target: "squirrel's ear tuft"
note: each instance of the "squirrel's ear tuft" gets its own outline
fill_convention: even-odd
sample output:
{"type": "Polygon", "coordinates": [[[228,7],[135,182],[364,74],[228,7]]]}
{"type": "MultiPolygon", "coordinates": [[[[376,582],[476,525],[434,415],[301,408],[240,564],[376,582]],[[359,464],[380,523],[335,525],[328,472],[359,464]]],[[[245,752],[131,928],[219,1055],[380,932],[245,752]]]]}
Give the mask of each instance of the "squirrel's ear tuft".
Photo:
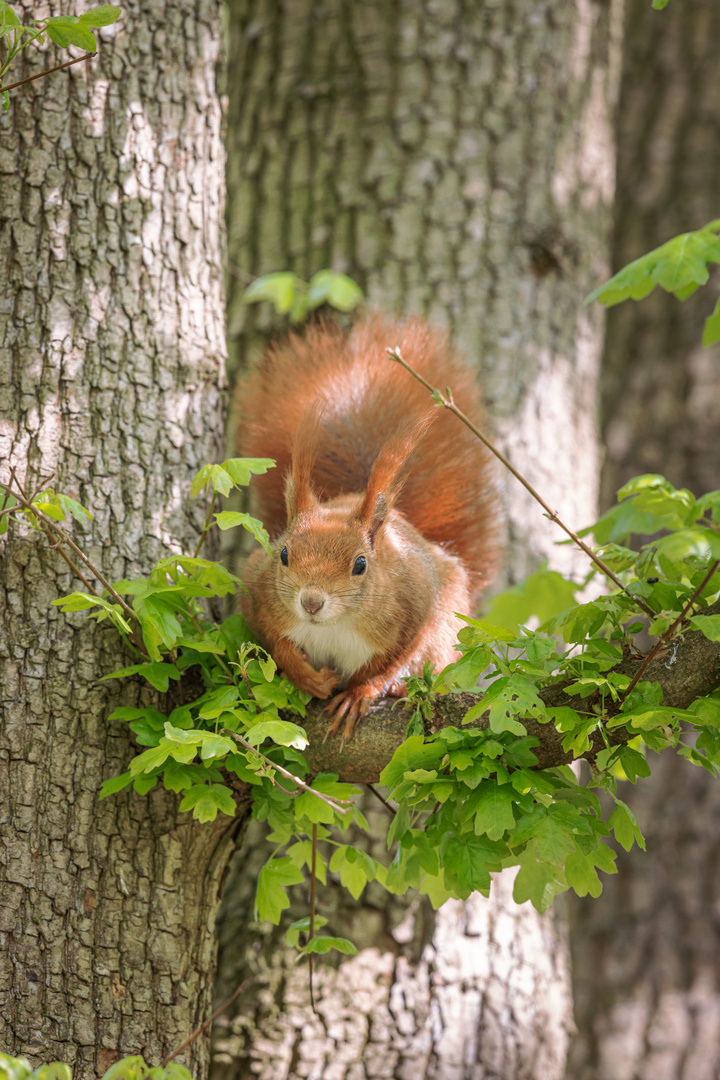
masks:
{"type": "Polygon", "coordinates": [[[357,511],[356,518],[369,536],[371,544],[374,544],[375,538],[397,498],[402,487],[404,469],[417,444],[427,432],[434,418],[433,413],[424,417],[417,423],[399,430],[385,445],[373,464],[363,499],[357,511]]]}
{"type": "Polygon", "coordinates": [[[311,478],[314,464],[320,424],[320,417],[318,411],[313,411],[303,419],[294,439],[291,471],[287,477],[285,487],[285,500],[289,525],[301,514],[317,507],[318,500],[312,487],[311,478]]]}
{"type": "Polygon", "coordinates": [[[299,484],[296,478],[294,469],[292,473],[288,474],[285,483],[285,501],[287,513],[287,523],[289,527],[298,516],[317,507],[318,503],[317,497],[308,483],[302,478],[299,484]]]}

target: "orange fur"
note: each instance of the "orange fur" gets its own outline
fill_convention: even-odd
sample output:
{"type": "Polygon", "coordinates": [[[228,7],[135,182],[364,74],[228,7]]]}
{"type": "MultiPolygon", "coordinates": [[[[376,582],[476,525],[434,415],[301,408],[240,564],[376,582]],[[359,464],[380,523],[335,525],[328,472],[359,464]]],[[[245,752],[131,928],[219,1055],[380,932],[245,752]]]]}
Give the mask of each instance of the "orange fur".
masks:
{"type": "Polygon", "coordinates": [[[345,493],[366,491],[373,465],[390,437],[424,419],[433,419],[433,424],[406,461],[406,477],[396,505],[423,536],[460,556],[473,575],[473,584],[480,589],[493,575],[499,551],[495,493],[490,455],[470,431],[446,410],[436,408],[425,388],[388,357],[386,349],[399,346],[404,359],[440,390],[449,386],[459,407],[482,426],[483,412],[474,373],[460,363],[441,335],[418,318],[402,322],[373,316],[356,325],[349,336],[335,324],[313,324],[303,334],[293,333],[270,347],[260,368],[242,388],[243,422],[239,431],[239,450],[243,455],[275,457],[278,466],[253,482],[260,516],[273,537],[279,535],[286,525],[283,485],[291,467],[293,440],[303,418],[323,403],[314,457],[313,488],[322,501],[345,493]]]}
{"type": "Polygon", "coordinates": [[[247,456],[276,458],[277,468],[253,480],[260,514],[275,541],[273,557],[258,553],[249,560],[245,578],[250,593],[242,604],[249,623],[294,683],[325,699],[342,684],[346,687],[330,702],[334,732],[344,718],[347,737],[371,700],[384,693],[401,693],[402,678],[421,673],[426,661],[440,668],[456,657],[454,642],[459,625],[453,612],[468,612],[474,595],[493,573],[498,555],[496,500],[487,450],[452,414],[435,407],[427,391],[387,355],[386,347],[399,347],[405,360],[441,389],[449,386],[458,405],[476,421],[482,417],[476,383],[439,336],[418,319],[402,323],[372,317],[358,324],[348,337],[334,325],[318,324],[271,347],[260,370],[247,382],[242,402],[246,420],[240,434],[240,452],[247,456]]]}

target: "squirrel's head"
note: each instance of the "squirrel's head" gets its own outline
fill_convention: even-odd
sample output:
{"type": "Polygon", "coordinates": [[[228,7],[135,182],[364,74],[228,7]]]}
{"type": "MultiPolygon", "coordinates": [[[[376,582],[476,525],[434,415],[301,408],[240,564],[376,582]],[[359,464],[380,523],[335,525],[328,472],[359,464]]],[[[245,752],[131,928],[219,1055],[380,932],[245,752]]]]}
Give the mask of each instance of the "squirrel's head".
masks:
{"type": "Polygon", "coordinates": [[[366,498],[343,496],[322,505],[317,500],[293,515],[287,531],[275,544],[275,578],[277,593],[284,606],[302,620],[316,624],[334,622],[372,596],[382,575],[381,565],[383,546],[393,540],[385,537],[383,527],[391,509],[381,492],[371,509],[365,506],[366,498]]]}
{"type": "Polygon", "coordinates": [[[385,574],[383,550],[394,542],[385,525],[400,491],[402,470],[420,438],[425,434],[432,417],[399,432],[387,442],[372,465],[364,493],[342,495],[325,503],[321,502],[312,486],[312,471],[322,414],[319,410],[305,419],[295,438],[292,467],[286,482],[287,531],[276,543],[276,577],[277,593],[286,608],[292,609],[298,618],[315,623],[334,621],[371,597],[385,574]]]}

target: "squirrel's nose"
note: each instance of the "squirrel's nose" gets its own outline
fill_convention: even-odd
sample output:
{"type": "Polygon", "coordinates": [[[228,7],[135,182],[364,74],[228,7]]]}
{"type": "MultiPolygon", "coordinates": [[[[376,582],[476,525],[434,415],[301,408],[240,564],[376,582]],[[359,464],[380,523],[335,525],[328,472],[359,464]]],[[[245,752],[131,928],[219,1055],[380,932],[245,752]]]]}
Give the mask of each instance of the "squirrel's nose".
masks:
{"type": "Polygon", "coordinates": [[[302,606],[309,614],[314,615],[324,606],[324,599],[323,595],[317,592],[312,592],[308,591],[301,595],[301,602],[302,606]]]}

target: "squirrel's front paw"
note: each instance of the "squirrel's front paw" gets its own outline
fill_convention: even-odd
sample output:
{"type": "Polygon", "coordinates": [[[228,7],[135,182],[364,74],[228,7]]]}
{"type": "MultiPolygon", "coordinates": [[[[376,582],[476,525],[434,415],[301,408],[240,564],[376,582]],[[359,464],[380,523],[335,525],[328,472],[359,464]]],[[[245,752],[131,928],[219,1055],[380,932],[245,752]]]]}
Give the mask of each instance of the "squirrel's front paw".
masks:
{"type": "Polygon", "coordinates": [[[334,696],[322,711],[333,718],[325,737],[336,734],[344,719],[345,723],[342,738],[344,742],[348,741],[352,736],[356,724],[367,712],[370,706],[383,693],[368,684],[345,690],[334,696]]]}
{"type": "Polygon", "coordinates": [[[340,680],[336,672],[326,666],[318,671],[308,664],[303,671],[302,676],[296,683],[300,689],[307,691],[317,698],[325,700],[339,684],[340,680]]]}

